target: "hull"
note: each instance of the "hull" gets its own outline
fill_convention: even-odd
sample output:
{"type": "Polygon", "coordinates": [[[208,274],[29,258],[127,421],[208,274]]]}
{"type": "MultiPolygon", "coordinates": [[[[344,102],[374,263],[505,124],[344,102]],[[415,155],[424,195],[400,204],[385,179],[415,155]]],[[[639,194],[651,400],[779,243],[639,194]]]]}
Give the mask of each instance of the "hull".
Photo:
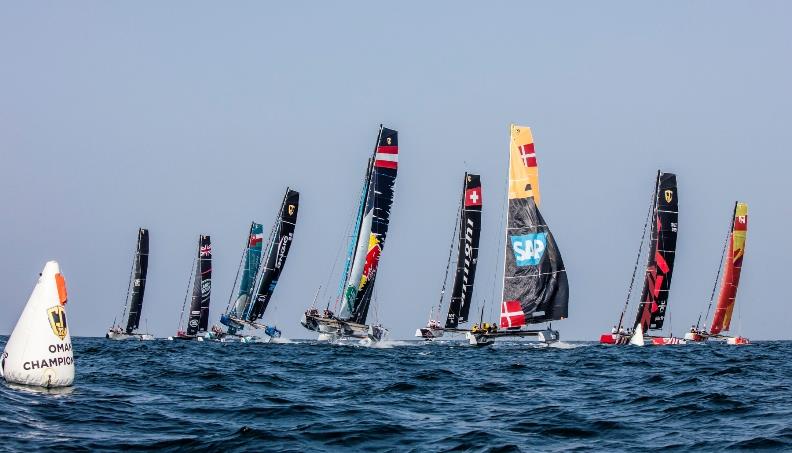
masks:
{"type": "Polygon", "coordinates": [[[154,336],[150,334],[128,334],[124,332],[119,332],[110,330],[106,334],[106,339],[122,341],[126,340],[147,341],[154,340],[154,336]]]}
{"type": "Polygon", "coordinates": [[[698,333],[692,332],[688,332],[684,334],[684,339],[689,342],[704,342],[708,340],[709,339],[705,336],[698,333]]]}
{"type": "Polygon", "coordinates": [[[687,344],[687,341],[683,339],[672,337],[652,337],[651,340],[651,344],[656,346],[675,345],[687,344]]]}
{"type": "Polygon", "coordinates": [[[428,340],[431,340],[437,338],[441,338],[444,333],[444,329],[440,328],[435,328],[423,327],[425,328],[420,328],[416,330],[415,336],[428,340]]]}
{"type": "Polygon", "coordinates": [[[363,339],[367,339],[376,342],[381,341],[388,330],[378,325],[368,325],[349,322],[333,318],[324,317],[319,315],[314,315],[304,314],[300,322],[306,329],[320,333],[319,340],[335,340],[348,338],[363,339]]]}
{"type": "Polygon", "coordinates": [[[728,337],[726,343],[729,345],[746,345],[750,344],[750,340],[744,337],[728,337]]]}
{"type": "Polygon", "coordinates": [[[631,337],[629,335],[619,334],[606,333],[601,335],[600,340],[600,344],[613,345],[629,345],[631,337]]]}
{"type": "Polygon", "coordinates": [[[548,344],[560,341],[560,335],[558,331],[547,329],[544,330],[519,330],[505,331],[483,332],[467,332],[466,337],[471,345],[478,346],[488,345],[498,339],[525,338],[529,338],[539,342],[548,344]]]}
{"type": "Polygon", "coordinates": [[[190,335],[183,333],[179,333],[176,335],[168,338],[169,340],[190,341],[204,341],[204,337],[202,336],[194,335],[190,335]]]}

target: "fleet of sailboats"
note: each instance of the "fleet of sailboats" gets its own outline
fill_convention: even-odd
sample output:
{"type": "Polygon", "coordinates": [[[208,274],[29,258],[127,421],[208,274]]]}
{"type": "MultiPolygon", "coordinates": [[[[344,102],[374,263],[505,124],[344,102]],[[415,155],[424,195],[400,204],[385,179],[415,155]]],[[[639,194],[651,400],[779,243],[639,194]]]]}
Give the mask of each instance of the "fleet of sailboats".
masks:
{"type": "MultiPolygon", "coordinates": [[[[498,339],[528,338],[545,343],[559,342],[561,336],[551,323],[569,317],[569,282],[559,246],[540,210],[539,171],[531,128],[514,124],[510,126],[508,190],[505,219],[499,323],[484,323],[484,300],[478,322],[469,327],[480,247],[483,206],[481,176],[468,172],[464,174],[459,207],[438,303],[432,307],[427,325],[416,330],[415,336],[431,341],[450,333],[462,333],[471,345],[488,345],[498,339]]],[[[750,344],[749,339],[730,333],[742,267],[748,224],[747,203],[735,202],[718,270],[706,312],[681,339],[664,331],[677,246],[679,204],[676,174],[658,171],[626,300],[612,332],[600,335],[600,343],[608,345],[668,345],[720,341],[735,345],[750,344]],[[641,258],[646,253],[643,286],[632,325],[625,318],[631,303],[641,258]]],[[[178,330],[171,340],[266,341],[282,336],[274,322],[263,320],[281,276],[293,241],[299,207],[299,192],[287,188],[266,242],[263,225],[254,221],[250,224],[229,303],[218,324],[208,329],[212,282],[212,247],[209,235],[199,236],[193,268],[182,308],[178,330]]],[[[301,324],[324,340],[349,339],[380,342],[388,332],[381,324],[369,322],[369,314],[376,300],[375,286],[382,252],[387,236],[399,159],[398,132],[380,125],[375,147],[367,163],[335,303],[330,298],[322,310],[314,304],[302,315],[301,324]]],[[[65,311],[66,297],[65,282],[55,261],[47,265],[6,347],[0,372],[8,381],[47,386],[71,385],[74,369],[65,311]],[[28,320],[31,306],[48,305],[49,327],[59,342],[63,363],[55,361],[49,366],[62,366],[59,370],[29,373],[18,363],[28,350],[22,330],[43,331],[43,323],[28,320]]],[[[154,336],[140,329],[149,262],[149,230],[140,227],[122,313],[105,335],[108,340],[151,340],[154,336]]]]}
{"type": "Polygon", "coordinates": [[[301,323],[306,329],[319,333],[320,339],[333,340],[349,338],[366,339],[376,342],[382,339],[387,330],[379,324],[367,324],[367,319],[374,297],[374,290],[381,253],[384,246],[388,230],[391,207],[393,203],[395,182],[398,168],[398,132],[380,125],[375,147],[367,165],[353,230],[349,245],[345,267],[341,280],[340,290],[336,300],[337,314],[329,309],[329,305],[321,312],[314,306],[305,311],[301,323]]]}

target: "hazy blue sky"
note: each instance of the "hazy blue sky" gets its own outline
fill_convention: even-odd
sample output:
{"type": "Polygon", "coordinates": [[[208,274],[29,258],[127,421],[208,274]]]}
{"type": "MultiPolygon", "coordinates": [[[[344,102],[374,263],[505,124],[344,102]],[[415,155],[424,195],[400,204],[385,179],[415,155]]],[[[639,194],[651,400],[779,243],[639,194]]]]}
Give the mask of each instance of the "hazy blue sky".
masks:
{"type": "Polygon", "coordinates": [[[269,230],[287,184],[302,193],[299,220],[289,260],[265,320],[275,321],[288,338],[312,337],[297,321],[321,284],[337,286],[340,269],[330,274],[359,193],[366,161],[380,122],[400,132],[400,165],[390,229],[378,276],[376,313],[395,339],[411,337],[438,298],[464,170],[482,174],[485,206],[475,305],[498,297],[502,267],[502,209],[506,183],[509,122],[532,126],[541,173],[542,209],[563,254],[571,286],[570,319],[555,324],[565,339],[594,339],[614,323],[625,297],[657,168],[678,174],[680,209],[678,252],[669,305],[673,333],[681,334],[708,301],[735,199],[749,203],[750,228],[738,303],[743,334],[756,338],[790,338],[789,231],[792,221],[789,144],[792,127],[792,3],[779,1],[611,2],[1,2],[0,7],[0,238],[0,333],[9,334],[46,259],[58,259],[68,280],[70,325],[73,335],[103,335],[124,302],[137,227],[151,230],[151,258],[144,314],[151,332],[161,337],[175,333],[199,233],[212,235],[214,255],[212,322],[225,308],[250,220],[256,219],[269,230]]]}

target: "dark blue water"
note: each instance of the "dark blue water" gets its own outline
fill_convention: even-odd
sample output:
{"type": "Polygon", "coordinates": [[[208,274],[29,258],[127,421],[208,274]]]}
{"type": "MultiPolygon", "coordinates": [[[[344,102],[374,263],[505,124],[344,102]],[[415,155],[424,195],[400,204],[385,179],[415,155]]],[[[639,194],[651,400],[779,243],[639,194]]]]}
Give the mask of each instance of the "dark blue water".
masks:
{"type": "Polygon", "coordinates": [[[459,345],[398,342],[383,348],[320,344],[310,342],[279,345],[176,342],[110,342],[99,338],[74,339],[78,374],[74,388],[57,394],[0,385],[0,448],[12,450],[42,449],[111,450],[125,449],[192,450],[330,450],[451,451],[616,450],[658,448],[682,451],[736,449],[792,449],[792,342],[764,342],[745,347],[718,345],[692,345],[680,347],[606,347],[590,344],[566,344],[549,348],[518,344],[497,344],[486,349],[459,345]]]}

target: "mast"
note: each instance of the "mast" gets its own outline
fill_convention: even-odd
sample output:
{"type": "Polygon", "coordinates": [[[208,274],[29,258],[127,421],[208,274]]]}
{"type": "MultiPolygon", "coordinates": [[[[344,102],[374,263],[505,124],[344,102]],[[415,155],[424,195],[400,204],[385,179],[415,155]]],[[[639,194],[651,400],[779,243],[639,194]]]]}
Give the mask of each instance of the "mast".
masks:
{"type": "Polygon", "coordinates": [[[501,309],[501,328],[518,328],[524,325],[564,319],[568,316],[568,302],[569,294],[567,277],[562,258],[554,237],[538,209],[539,192],[538,181],[538,169],[531,130],[527,127],[511,125],[508,208],[505,248],[504,279],[501,309]]]}
{"type": "Polygon", "coordinates": [[[254,302],[245,316],[245,320],[252,322],[262,317],[268,305],[279,279],[284,266],[291,246],[296,225],[299,203],[299,193],[287,187],[274,228],[274,234],[269,246],[261,277],[259,281],[254,302]]]}
{"type": "Polygon", "coordinates": [[[137,246],[133,268],[133,273],[130,284],[131,286],[131,292],[129,304],[129,313],[126,326],[126,334],[132,334],[139,326],[145,289],[148,265],[149,245],[149,234],[147,229],[139,228],[137,246]]]}
{"type": "Polygon", "coordinates": [[[455,328],[460,324],[468,321],[476,270],[480,238],[481,224],[482,194],[480,176],[466,173],[462,192],[463,202],[460,209],[457,264],[451,300],[445,326],[447,328],[455,328]]]}
{"type": "Polygon", "coordinates": [[[627,295],[623,309],[621,312],[617,326],[617,332],[622,327],[625,314],[628,308],[634,286],[636,276],[639,265],[641,253],[643,249],[646,233],[654,208],[656,188],[654,193],[653,191],[650,207],[647,213],[638,252],[636,258],[634,269],[628,289],[627,295]]]}
{"type": "Polygon", "coordinates": [[[194,281],[186,334],[193,336],[199,333],[207,331],[211,288],[212,253],[210,236],[201,235],[199,239],[194,281]]]}
{"type": "Polygon", "coordinates": [[[744,254],[748,221],[748,208],[746,203],[736,202],[732,220],[732,225],[728,251],[724,265],[723,278],[717,304],[710,329],[710,334],[718,334],[722,331],[729,331],[739,282],[744,254]]]}
{"type": "Polygon", "coordinates": [[[393,191],[398,165],[398,132],[384,127],[380,126],[377,143],[370,161],[364,208],[361,210],[356,245],[344,291],[339,318],[364,325],[368,313],[381,252],[387,235],[390,211],[393,200],[393,191]]]}
{"type": "Polygon", "coordinates": [[[654,221],[652,227],[645,279],[641,300],[636,316],[635,326],[636,330],[640,327],[642,335],[651,329],[661,330],[665,320],[676,249],[678,222],[678,194],[675,174],[658,171],[656,183],[653,212],[654,221]]]}

